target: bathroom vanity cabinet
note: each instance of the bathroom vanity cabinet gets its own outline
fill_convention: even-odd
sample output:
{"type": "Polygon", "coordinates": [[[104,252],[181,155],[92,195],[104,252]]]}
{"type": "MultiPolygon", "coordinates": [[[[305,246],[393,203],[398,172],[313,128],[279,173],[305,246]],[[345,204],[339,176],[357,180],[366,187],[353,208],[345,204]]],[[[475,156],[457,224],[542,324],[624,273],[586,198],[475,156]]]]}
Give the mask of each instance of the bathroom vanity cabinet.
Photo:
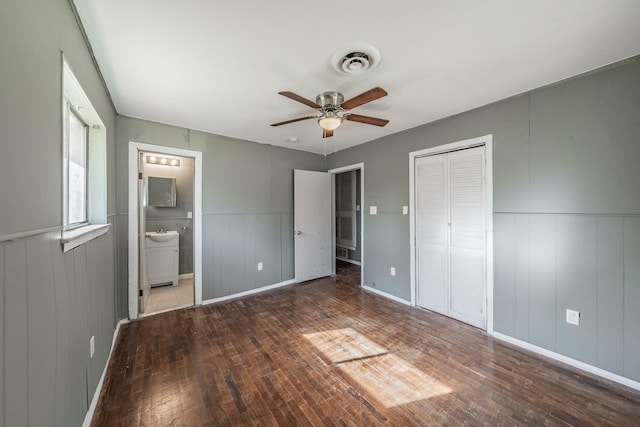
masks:
{"type": "Polygon", "coordinates": [[[146,259],[146,277],[150,286],[155,286],[170,283],[174,286],[178,286],[179,274],[178,270],[179,262],[179,234],[175,231],[168,231],[163,233],[151,232],[147,232],[145,241],[146,259]]]}

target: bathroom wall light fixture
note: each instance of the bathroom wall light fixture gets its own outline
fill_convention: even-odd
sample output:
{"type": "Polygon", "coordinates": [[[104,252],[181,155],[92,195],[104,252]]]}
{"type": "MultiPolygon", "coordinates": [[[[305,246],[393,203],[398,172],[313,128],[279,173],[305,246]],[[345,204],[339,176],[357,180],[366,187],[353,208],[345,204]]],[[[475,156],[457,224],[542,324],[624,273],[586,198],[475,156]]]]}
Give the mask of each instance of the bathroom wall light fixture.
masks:
{"type": "Polygon", "coordinates": [[[169,166],[180,166],[180,160],[176,158],[163,157],[159,156],[151,155],[147,155],[146,158],[146,162],[150,164],[155,164],[169,166]]]}

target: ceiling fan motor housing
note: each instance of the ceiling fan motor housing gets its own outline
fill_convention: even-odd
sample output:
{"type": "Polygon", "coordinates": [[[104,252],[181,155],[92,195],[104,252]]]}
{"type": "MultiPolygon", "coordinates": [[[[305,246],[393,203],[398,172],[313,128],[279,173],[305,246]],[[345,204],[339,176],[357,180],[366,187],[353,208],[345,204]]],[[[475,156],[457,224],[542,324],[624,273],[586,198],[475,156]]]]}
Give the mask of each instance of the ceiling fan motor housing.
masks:
{"type": "Polygon", "coordinates": [[[327,91],[329,92],[324,92],[316,96],[316,103],[323,108],[336,108],[340,106],[344,102],[344,98],[342,94],[338,92],[334,91],[327,91]]]}

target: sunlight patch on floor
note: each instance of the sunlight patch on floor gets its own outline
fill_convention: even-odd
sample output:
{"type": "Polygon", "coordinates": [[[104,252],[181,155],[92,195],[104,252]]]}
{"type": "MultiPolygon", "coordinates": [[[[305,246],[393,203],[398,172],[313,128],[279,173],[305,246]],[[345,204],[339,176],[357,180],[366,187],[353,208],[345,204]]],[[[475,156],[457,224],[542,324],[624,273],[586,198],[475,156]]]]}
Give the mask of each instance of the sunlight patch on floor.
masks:
{"type": "Polygon", "coordinates": [[[388,408],[450,393],[451,389],[397,356],[389,353],[382,347],[350,328],[333,330],[303,335],[334,364],[359,384],[378,401],[388,408]]]}
{"type": "Polygon", "coordinates": [[[370,393],[381,403],[387,407],[397,406],[450,393],[452,390],[402,359],[393,354],[385,354],[374,358],[348,362],[340,364],[339,368],[349,375],[370,393]]]}
{"type": "Polygon", "coordinates": [[[305,334],[304,337],[312,343],[317,348],[333,363],[340,363],[380,355],[386,353],[386,349],[379,346],[354,330],[350,328],[339,329],[315,333],[305,334]]]}

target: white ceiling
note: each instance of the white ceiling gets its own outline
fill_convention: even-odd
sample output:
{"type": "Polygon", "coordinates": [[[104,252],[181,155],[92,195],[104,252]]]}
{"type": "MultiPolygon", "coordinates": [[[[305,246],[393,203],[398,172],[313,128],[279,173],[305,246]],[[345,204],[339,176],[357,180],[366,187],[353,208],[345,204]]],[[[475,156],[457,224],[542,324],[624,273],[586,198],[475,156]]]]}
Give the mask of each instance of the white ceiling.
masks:
{"type": "Polygon", "coordinates": [[[455,114],[588,71],[640,53],[640,0],[415,0],[381,1],[364,0],[322,1],[284,0],[267,1],[203,0],[74,0],[117,110],[119,114],[242,139],[320,153],[339,150],[455,114]],[[325,144],[320,127],[312,119],[273,128],[271,123],[315,114],[313,109],[277,94],[287,90],[312,100],[322,91],[339,90],[347,100],[375,86],[382,86],[390,95],[352,110],[352,112],[391,120],[385,128],[346,121],[325,144]],[[378,68],[359,76],[343,76],[333,69],[330,60],[335,51],[358,46],[363,43],[376,47],[382,56],[378,68]],[[286,141],[291,136],[302,141],[293,144],[286,141]]]}

